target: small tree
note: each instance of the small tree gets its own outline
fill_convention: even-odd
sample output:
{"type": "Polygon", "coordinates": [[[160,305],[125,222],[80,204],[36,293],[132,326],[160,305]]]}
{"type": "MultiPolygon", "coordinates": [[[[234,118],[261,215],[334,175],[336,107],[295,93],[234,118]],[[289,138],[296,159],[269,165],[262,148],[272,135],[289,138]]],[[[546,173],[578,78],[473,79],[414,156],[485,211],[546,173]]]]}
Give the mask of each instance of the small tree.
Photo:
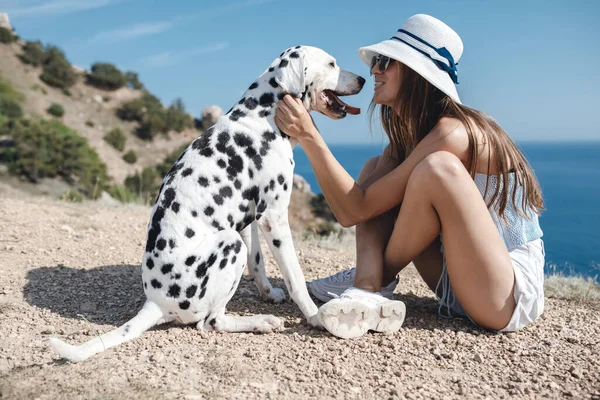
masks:
{"type": "Polygon", "coordinates": [[[61,49],[54,46],[49,46],[46,50],[46,58],[44,62],[43,72],[39,79],[52,86],[63,89],[72,86],[76,81],[77,76],[61,49]]]}
{"type": "Polygon", "coordinates": [[[125,149],[126,138],[122,131],[118,128],[113,128],[109,133],[105,135],[103,139],[117,150],[122,151],[125,149]]]}
{"type": "Polygon", "coordinates": [[[42,43],[38,41],[34,42],[28,41],[22,46],[23,53],[19,57],[23,63],[28,64],[35,66],[43,65],[46,59],[46,54],[43,47],[42,43]]]}
{"type": "Polygon", "coordinates": [[[87,75],[87,83],[104,90],[116,90],[124,86],[127,82],[125,75],[117,68],[113,64],[105,63],[94,63],[91,68],[91,73],[87,75]]]}
{"type": "Polygon", "coordinates": [[[0,114],[10,118],[20,118],[23,114],[22,108],[19,103],[15,100],[11,98],[0,95],[0,114]]]}
{"type": "Polygon", "coordinates": [[[65,111],[61,104],[56,103],[52,103],[52,104],[47,110],[48,113],[54,116],[59,118],[63,116],[65,111]]]}
{"type": "Polygon", "coordinates": [[[137,160],[137,155],[135,151],[134,150],[130,150],[123,156],[123,160],[130,164],[134,164],[137,160]]]}
{"type": "Polygon", "coordinates": [[[12,30],[8,29],[4,27],[0,27],[0,43],[10,43],[14,42],[16,38],[12,30]]]}
{"type": "Polygon", "coordinates": [[[131,71],[129,71],[125,73],[125,75],[126,81],[128,86],[133,89],[140,90],[144,88],[143,84],[139,81],[139,77],[138,73],[131,71]]]}

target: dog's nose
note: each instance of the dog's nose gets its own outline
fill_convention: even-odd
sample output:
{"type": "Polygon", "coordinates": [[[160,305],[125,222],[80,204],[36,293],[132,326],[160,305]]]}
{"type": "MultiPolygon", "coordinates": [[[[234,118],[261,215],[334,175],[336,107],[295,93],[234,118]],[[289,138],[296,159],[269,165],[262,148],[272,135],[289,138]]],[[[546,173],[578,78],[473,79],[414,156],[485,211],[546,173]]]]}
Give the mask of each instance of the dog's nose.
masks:
{"type": "Polygon", "coordinates": [[[358,77],[357,79],[361,88],[363,87],[366,81],[363,77],[359,76],[358,77]]]}

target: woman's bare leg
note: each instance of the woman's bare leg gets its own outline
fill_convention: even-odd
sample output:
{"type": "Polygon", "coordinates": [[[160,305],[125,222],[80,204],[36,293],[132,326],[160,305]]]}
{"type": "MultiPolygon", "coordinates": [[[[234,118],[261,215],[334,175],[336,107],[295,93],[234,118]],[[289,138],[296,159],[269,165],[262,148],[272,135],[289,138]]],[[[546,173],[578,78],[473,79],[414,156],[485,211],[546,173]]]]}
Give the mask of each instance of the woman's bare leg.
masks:
{"type": "MultiPolygon", "coordinates": [[[[477,324],[492,329],[501,329],[508,323],[515,308],[515,301],[513,297],[514,275],[510,258],[504,243],[473,180],[458,158],[448,152],[438,152],[430,155],[417,166],[410,177],[404,200],[384,254],[385,266],[393,272],[400,271],[408,263],[424,253],[430,258],[421,274],[430,287],[439,273],[432,269],[440,262],[435,260],[435,240],[442,231],[448,274],[457,299],[465,311],[477,324]]],[[[372,274],[370,278],[355,282],[355,286],[367,290],[377,286],[381,278],[372,274]]]]}

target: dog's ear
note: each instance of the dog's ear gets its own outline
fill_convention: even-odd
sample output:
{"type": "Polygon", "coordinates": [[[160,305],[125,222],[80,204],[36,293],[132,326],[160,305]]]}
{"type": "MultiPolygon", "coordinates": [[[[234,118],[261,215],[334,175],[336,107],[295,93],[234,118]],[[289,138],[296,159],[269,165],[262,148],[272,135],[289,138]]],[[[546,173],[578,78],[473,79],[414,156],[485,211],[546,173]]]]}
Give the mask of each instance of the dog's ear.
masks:
{"type": "Polygon", "coordinates": [[[275,81],[280,85],[284,92],[300,99],[305,89],[305,57],[304,52],[300,49],[293,49],[293,50],[286,52],[281,56],[279,64],[275,72],[275,81]]]}

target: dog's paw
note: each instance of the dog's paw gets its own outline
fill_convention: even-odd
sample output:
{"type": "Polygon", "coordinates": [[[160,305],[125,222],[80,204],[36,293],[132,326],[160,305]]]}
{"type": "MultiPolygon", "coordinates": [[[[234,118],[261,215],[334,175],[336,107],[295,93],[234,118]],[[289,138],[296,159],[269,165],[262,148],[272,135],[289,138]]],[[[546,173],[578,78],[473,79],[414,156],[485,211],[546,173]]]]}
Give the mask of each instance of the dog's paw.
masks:
{"type": "Polygon", "coordinates": [[[286,296],[284,290],[280,288],[272,288],[269,293],[265,294],[262,295],[262,298],[266,301],[272,302],[275,303],[279,303],[283,302],[286,298],[286,296]]]}
{"type": "Polygon", "coordinates": [[[279,318],[272,315],[264,315],[260,316],[260,320],[254,330],[264,333],[271,333],[274,331],[281,330],[284,328],[284,324],[283,320],[279,318]]]}

